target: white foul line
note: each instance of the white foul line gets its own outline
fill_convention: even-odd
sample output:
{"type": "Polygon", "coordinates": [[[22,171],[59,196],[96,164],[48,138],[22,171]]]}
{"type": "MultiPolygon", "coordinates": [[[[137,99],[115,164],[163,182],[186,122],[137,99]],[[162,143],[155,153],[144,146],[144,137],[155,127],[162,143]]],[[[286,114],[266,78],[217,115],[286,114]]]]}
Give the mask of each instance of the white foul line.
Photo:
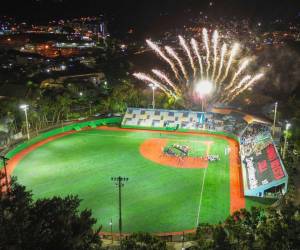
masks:
{"type": "Polygon", "coordinates": [[[206,175],[206,171],[207,173],[208,165],[205,169],[203,177],[202,185],[201,190],[199,203],[198,214],[197,218],[196,227],[198,227],[199,223],[200,214],[202,202],[202,199],[204,186],[206,175]]]}

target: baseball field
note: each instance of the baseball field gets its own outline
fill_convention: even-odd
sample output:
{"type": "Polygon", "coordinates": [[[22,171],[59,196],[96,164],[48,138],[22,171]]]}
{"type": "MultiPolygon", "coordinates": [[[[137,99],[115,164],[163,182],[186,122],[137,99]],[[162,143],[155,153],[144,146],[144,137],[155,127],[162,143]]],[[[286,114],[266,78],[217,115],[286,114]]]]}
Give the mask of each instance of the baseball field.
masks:
{"type": "Polygon", "coordinates": [[[194,230],[198,223],[217,223],[224,220],[229,214],[238,209],[250,206],[257,203],[245,199],[243,195],[237,142],[224,136],[194,133],[135,130],[110,127],[100,127],[98,128],[69,132],[48,138],[27,148],[16,155],[9,161],[8,169],[11,174],[17,177],[19,182],[32,191],[35,199],[55,196],[78,195],[81,200],[81,209],[87,208],[92,209],[93,215],[98,220],[97,225],[103,225],[103,231],[110,232],[109,223],[112,219],[114,233],[118,231],[118,190],[111,177],[128,177],[128,181],[123,184],[122,192],[123,232],[132,232],[145,231],[153,233],[180,232],[194,230]],[[187,146],[190,151],[187,157],[170,156],[164,153],[164,149],[173,145],[187,146]],[[220,156],[218,160],[210,162],[203,156],[214,155],[220,156]]]}

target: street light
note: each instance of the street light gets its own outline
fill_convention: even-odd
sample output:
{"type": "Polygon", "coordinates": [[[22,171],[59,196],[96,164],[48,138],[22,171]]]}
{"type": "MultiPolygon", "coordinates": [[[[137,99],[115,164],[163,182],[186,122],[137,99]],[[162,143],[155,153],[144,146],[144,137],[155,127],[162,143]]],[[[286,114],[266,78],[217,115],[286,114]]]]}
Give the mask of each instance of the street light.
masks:
{"type": "Polygon", "coordinates": [[[207,80],[201,80],[196,84],[195,89],[196,93],[200,96],[202,104],[202,111],[204,111],[204,107],[205,97],[209,95],[213,90],[213,83],[211,81],[207,80]]]}
{"type": "Polygon", "coordinates": [[[109,224],[110,225],[111,237],[111,242],[113,245],[113,239],[112,226],[112,217],[109,224]]]}
{"type": "Polygon", "coordinates": [[[29,128],[28,118],[27,113],[28,108],[29,110],[29,105],[25,104],[21,105],[20,104],[20,108],[25,112],[26,125],[27,131],[27,136],[28,140],[30,139],[29,128]]]}
{"type": "Polygon", "coordinates": [[[182,250],[185,250],[184,245],[185,239],[185,235],[183,230],[182,239],[182,250]]]}
{"type": "Polygon", "coordinates": [[[285,137],[283,151],[283,158],[284,160],[286,156],[287,144],[288,131],[291,126],[291,124],[289,123],[286,124],[285,137]]]}
{"type": "Polygon", "coordinates": [[[153,83],[149,84],[149,86],[152,90],[152,106],[154,110],[155,108],[155,90],[157,87],[157,85],[155,84],[151,84],[153,83]]]}
{"type": "Polygon", "coordinates": [[[272,130],[272,134],[274,138],[275,131],[276,119],[277,112],[278,102],[275,103],[274,114],[273,125],[272,130]]]}

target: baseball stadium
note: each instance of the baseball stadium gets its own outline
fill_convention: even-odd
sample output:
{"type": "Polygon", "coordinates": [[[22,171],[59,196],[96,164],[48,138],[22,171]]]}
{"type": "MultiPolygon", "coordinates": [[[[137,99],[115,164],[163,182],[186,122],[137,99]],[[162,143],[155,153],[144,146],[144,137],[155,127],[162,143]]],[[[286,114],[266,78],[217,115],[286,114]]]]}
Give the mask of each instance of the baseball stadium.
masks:
{"type": "Polygon", "coordinates": [[[224,109],[213,109],[208,112],[199,112],[195,111],[136,108],[128,108],[124,116],[85,121],[71,124],[46,132],[19,145],[6,154],[8,161],[6,167],[7,175],[17,177],[18,181],[32,191],[34,199],[58,196],[77,195],[82,200],[81,209],[91,209],[98,226],[102,225],[102,231],[118,233],[119,227],[119,198],[122,203],[122,229],[124,233],[145,232],[161,235],[172,235],[184,232],[194,232],[199,223],[220,223],[236,210],[253,206],[265,206],[271,204],[287,191],[288,176],[271,136],[271,123],[262,119],[236,110],[224,109]],[[116,185],[119,177],[123,178],[120,186],[116,185]]]}

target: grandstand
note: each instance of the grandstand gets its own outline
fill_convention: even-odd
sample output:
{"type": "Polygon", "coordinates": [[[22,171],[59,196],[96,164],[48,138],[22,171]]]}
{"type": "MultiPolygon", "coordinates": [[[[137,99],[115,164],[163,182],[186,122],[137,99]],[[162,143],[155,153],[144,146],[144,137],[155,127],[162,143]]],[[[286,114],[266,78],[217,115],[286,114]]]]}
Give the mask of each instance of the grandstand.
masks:
{"type": "Polygon", "coordinates": [[[141,128],[163,130],[198,130],[233,134],[240,143],[240,155],[242,166],[243,184],[245,196],[266,197],[277,197],[286,193],[287,190],[288,176],[272,138],[270,131],[270,124],[265,120],[237,111],[226,109],[214,109],[210,112],[200,112],[185,110],[144,109],[140,108],[128,108],[122,122],[122,127],[129,128],[141,128]]]}
{"type": "Polygon", "coordinates": [[[203,129],[204,127],[205,117],[203,112],[185,111],[187,110],[180,111],[176,110],[150,109],[146,109],[128,108],[126,113],[123,119],[122,126],[127,127],[135,126],[149,128],[172,128],[176,129],[180,128],[187,129],[203,129]]]}
{"type": "Polygon", "coordinates": [[[262,124],[255,123],[248,125],[240,139],[240,152],[242,163],[242,169],[244,184],[244,192],[246,196],[271,197],[282,195],[287,191],[288,176],[272,139],[269,127],[262,124]]]}

